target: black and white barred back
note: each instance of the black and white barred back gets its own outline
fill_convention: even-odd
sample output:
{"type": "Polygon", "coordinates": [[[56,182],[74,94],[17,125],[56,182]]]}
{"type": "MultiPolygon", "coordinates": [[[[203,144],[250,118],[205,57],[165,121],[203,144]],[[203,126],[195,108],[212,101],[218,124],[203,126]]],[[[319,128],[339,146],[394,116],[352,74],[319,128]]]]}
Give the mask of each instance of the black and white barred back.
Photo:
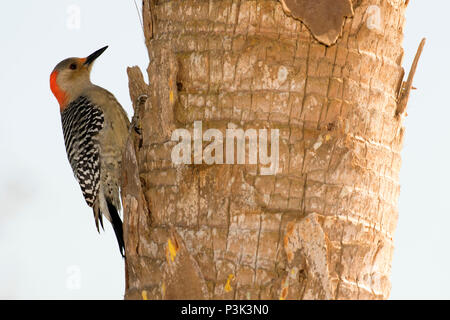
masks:
{"type": "Polygon", "coordinates": [[[90,102],[86,97],[81,96],[68,105],[61,114],[63,132],[66,150],[68,158],[75,176],[81,188],[84,198],[89,206],[93,208],[100,186],[100,149],[95,137],[103,127],[104,123],[104,117],[102,111],[90,102]]]}

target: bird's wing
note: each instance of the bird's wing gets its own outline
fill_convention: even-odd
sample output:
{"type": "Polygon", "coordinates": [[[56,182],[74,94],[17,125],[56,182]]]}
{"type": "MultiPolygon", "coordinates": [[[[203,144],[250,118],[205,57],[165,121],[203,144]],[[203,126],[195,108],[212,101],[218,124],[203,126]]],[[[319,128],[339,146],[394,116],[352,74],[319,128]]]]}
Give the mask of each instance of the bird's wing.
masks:
{"type": "Polygon", "coordinates": [[[61,113],[64,138],[67,155],[75,176],[81,188],[84,197],[89,207],[93,206],[97,196],[100,184],[100,150],[96,136],[104,126],[104,117],[102,111],[88,100],[86,97],[81,96],[69,104],[69,106],[61,113]]]}

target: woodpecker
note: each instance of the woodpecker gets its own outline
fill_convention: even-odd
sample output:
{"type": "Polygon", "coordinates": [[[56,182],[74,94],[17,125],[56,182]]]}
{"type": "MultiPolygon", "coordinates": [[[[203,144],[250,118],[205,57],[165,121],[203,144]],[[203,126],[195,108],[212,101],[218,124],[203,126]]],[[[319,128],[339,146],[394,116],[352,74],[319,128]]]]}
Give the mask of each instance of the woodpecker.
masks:
{"type": "Polygon", "coordinates": [[[119,193],[121,160],[122,152],[124,148],[129,126],[128,116],[113,94],[103,88],[91,83],[90,74],[94,62],[109,46],[105,46],[84,58],[68,58],[58,63],[51,73],[50,78],[50,87],[59,104],[65,145],[67,156],[76,179],[80,186],[86,202],[93,210],[96,227],[99,233],[99,222],[103,229],[103,215],[111,222],[118,242],[120,253],[124,258],[124,246],[122,222],[119,215],[121,204],[119,193]]]}

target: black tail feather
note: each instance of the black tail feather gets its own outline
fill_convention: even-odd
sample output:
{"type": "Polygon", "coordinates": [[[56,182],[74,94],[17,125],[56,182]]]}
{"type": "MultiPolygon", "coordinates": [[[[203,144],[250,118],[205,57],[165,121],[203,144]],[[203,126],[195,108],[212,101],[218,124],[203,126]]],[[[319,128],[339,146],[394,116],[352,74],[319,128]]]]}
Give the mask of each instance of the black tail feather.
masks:
{"type": "Polygon", "coordinates": [[[123,232],[123,228],[121,219],[115,206],[107,200],[107,204],[109,212],[111,217],[111,221],[118,243],[120,251],[122,257],[125,257],[124,252],[125,244],[124,246],[123,232]]]}
{"type": "MultiPolygon", "coordinates": [[[[104,232],[104,227],[102,218],[102,214],[99,214],[99,218],[100,224],[104,232]]],[[[97,228],[98,230],[98,226],[97,224],[97,228]]]]}

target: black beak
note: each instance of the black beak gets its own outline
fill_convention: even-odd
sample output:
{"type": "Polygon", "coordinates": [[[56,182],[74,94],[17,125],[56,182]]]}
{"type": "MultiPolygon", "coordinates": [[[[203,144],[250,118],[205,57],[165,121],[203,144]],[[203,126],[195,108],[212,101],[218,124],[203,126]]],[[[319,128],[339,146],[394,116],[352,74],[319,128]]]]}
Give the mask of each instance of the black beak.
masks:
{"type": "Polygon", "coordinates": [[[106,46],[102,48],[89,55],[86,59],[84,63],[84,65],[89,65],[105,51],[108,47],[109,46],[106,46]]]}

